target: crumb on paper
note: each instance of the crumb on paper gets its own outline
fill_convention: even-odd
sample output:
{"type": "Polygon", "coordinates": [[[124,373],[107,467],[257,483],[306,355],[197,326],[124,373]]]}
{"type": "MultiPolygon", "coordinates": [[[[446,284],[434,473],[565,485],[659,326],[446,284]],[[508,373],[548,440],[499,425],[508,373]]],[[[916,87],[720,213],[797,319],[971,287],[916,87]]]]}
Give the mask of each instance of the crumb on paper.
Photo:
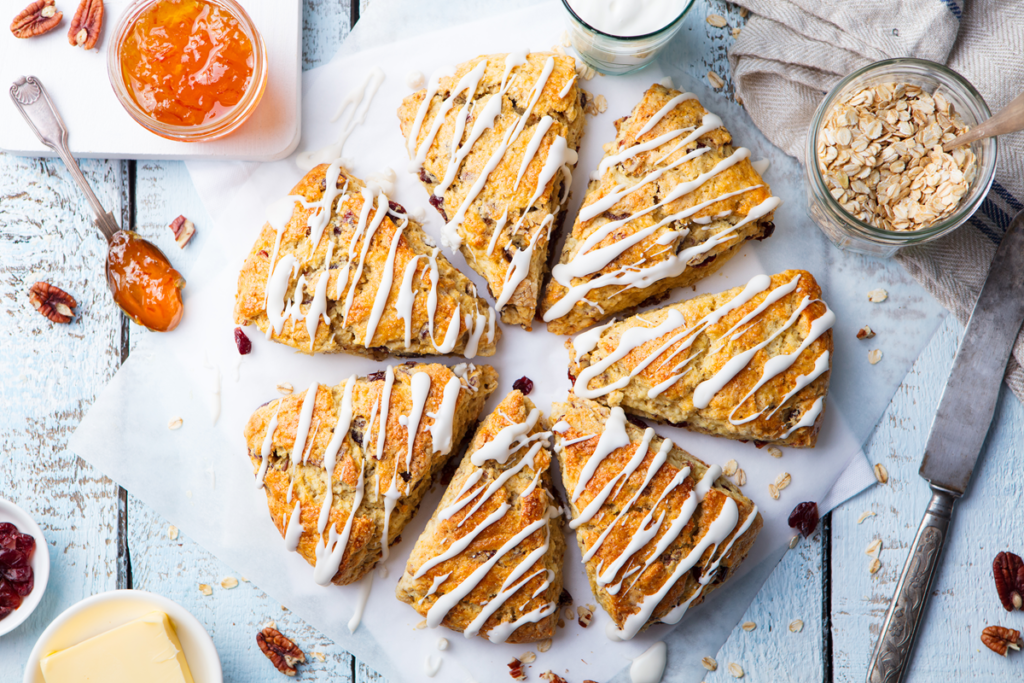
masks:
{"type": "Polygon", "coordinates": [[[879,288],[880,289],[875,289],[868,292],[868,300],[873,303],[879,303],[884,301],[888,298],[888,294],[886,290],[879,288]]]}
{"type": "Polygon", "coordinates": [[[872,365],[879,363],[882,358],[882,351],[879,349],[873,349],[869,351],[868,356],[869,363],[872,365]]]}
{"type": "Polygon", "coordinates": [[[173,431],[181,428],[183,424],[183,419],[179,417],[173,417],[168,423],[168,429],[173,431]]]}
{"type": "Polygon", "coordinates": [[[875,332],[867,325],[865,325],[857,331],[856,335],[857,339],[870,339],[875,337],[875,332]]]}

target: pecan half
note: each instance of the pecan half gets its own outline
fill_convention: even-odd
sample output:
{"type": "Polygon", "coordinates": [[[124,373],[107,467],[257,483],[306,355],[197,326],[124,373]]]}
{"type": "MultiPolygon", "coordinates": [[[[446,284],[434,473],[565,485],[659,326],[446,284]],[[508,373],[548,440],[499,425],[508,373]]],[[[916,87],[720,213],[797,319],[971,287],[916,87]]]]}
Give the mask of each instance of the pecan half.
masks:
{"type": "Polygon", "coordinates": [[[1024,586],[1020,581],[1024,576],[1024,562],[1018,555],[1007,552],[999,552],[993,562],[993,573],[997,592],[1002,605],[1007,612],[1016,609],[1021,609],[1024,604],[1024,586]]]}
{"type": "Polygon", "coordinates": [[[74,298],[59,288],[44,282],[37,282],[30,287],[29,294],[29,300],[33,307],[52,322],[64,324],[70,322],[74,316],[74,310],[77,304],[74,298]]]}
{"type": "Polygon", "coordinates": [[[192,238],[195,232],[195,228],[193,222],[189,220],[182,215],[180,215],[172,221],[169,226],[173,233],[176,241],[180,248],[184,248],[192,238]]]}
{"type": "Polygon", "coordinates": [[[44,34],[54,29],[61,22],[63,14],[55,8],[55,0],[36,0],[26,7],[21,13],[16,16],[11,25],[10,29],[15,37],[23,39],[30,38],[44,34]]]}
{"type": "Polygon", "coordinates": [[[991,650],[1002,656],[1006,656],[1008,648],[1020,651],[1019,641],[1020,637],[1020,632],[1014,629],[998,626],[988,626],[983,631],[981,637],[982,642],[991,650]]]}
{"type": "Polygon", "coordinates": [[[297,645],[274,628],[269,626],[256,634],[256,640],[260,649],[279,671],[289,676],[295,676],[297,672],[295,666],[298,662],[305,662],[305,655],[297,645]]]}
{"type": "Polygon", "coordinates": [[[92,49],[96,44],[103,24],[104,6],[103,0],[82,0],[73,18],[68,34],[69,43],[73,46],[79,46],[87,50],[92,49]]]}
{"type": "Polygon", "coordinates": [[[518,658],[514,658],[507,665],[509,669],[509,674],[514,681],[523,681],[527,678],[525,672],[523,669],[523,663],[518,658]]]}

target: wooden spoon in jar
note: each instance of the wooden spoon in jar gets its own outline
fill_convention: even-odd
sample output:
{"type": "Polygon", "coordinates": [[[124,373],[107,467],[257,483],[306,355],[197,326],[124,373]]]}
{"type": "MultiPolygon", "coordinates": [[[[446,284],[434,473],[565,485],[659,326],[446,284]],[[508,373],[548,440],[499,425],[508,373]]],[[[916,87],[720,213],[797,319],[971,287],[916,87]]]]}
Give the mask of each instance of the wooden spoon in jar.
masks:
{"type": "Polygon", "coordinates": [[[11,97],[40,141],[55,151],[64,162],[72,178],[84,193],[95,214],[95,224],[107,240],[106,278],[115,302],[133,321],[149,329],[160,332],[173,330],[179,323],[183,308],[180,291],[186,283],[158,247],[131,231],[119,228],[112,215],[104,209],[68,148],[68,131],[42,84],[33,76],[18,78],[10,88],[11,97]]]}
{"type": "Polygon", "coordinates": [[[959,147],[979,140],[998,135],[1024,130],[1024,94],[1021,94],[995,115],[961,135],[943,145],[943,151],[950,152],[959,147]]]}

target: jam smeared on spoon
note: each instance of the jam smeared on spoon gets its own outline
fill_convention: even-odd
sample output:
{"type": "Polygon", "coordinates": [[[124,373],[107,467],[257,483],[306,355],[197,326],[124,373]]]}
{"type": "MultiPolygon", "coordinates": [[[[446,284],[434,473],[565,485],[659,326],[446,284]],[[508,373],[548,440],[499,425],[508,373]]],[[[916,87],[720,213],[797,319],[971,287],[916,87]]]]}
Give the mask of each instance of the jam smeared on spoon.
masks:
{"type": "Polygon", "coordinates": [[[109,243],[106,268],[107,281],[115,302],[133,321],[152,330],[160,332],[173,330],[179,323],[183,309],[181,292],[186,282],[171,265],[160,249],[131,231],[122,230],[114,234],[109,243]]]}

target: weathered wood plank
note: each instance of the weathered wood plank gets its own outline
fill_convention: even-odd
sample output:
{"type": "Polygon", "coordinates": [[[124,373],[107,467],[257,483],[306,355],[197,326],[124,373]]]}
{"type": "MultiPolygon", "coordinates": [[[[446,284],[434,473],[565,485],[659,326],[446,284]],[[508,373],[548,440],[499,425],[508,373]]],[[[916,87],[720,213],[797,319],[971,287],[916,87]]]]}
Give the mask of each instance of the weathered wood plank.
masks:
{"type": "MultiPolygon", "coordinates": [[[[52,566],[50,583],[43,601],[28,621],[0,642],[0,660],[16,668],[3,674],[19,681],[24,661],[42,629],[63,610],[84,597],[117,587],[118,491],[116,485],[65,449],[68,437],[119,364],[121,317],[106,289],[103,269],[107,245],[93,225],[91,210],[59,160],[27,159],[0,154],[0,349],[0,402],[5,408],[0,417],[0,496],[14,500],[38,521],[47,537],[52,566]],[[28,301],[28,286],[41,279],[63,288],[78,301],[77,317],[70,325],[55,325],[33,310],[28,301]]],[[[122,166],[119,162],[89,161],[81,166],[101,201],[117,215],[121,212],[122,166]]]]}
{"type": "MultiPolygon", "coordinates": [[[[917,473],[929,428],[962,332],[961,326],[950,317],[915,365],[868,446],[869,458],[886,466],[890,483],[873,488],[834,514],[833,574],[835,579],[832,603],[835,646],[835,681],[861,681],[906,556],[930,495],[928,487],[917,473]],[[868,573],[865,548],[874,538],[882,539],[881,570],[873,576],[868,573]],[[874,510],[878,515],[857,525],[857,519],[863,510],[874,510]]],[[[909,681],[960,680],[1007,680],[1020,678],[1011,661],[996,656],[980,645],[980,631],[990,623],[1022,628],[1020,614],[1007,614],[998,603],[991,574],[991,561],[1000,550],[1024,551],[1024,520],[1011,503],[1021,498],[1021,482],[1017,465],[1024,449],[1020,436],[1024,431],[1024,408],[1004,388],[986,448],[966,496],[957,506],[950,537],[919,638],[909,681]]]]}

